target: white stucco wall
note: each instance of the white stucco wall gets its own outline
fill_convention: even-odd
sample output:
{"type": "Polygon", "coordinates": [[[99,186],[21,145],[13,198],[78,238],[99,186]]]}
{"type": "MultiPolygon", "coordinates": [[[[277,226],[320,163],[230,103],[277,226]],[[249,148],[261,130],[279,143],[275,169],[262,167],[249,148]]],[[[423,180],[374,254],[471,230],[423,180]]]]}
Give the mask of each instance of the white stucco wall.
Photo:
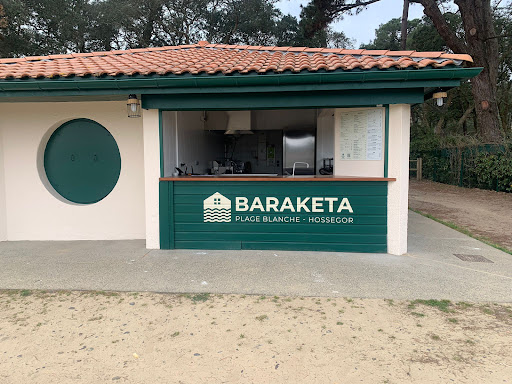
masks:
{"type": "Polygon", "coordinates": [[[408,204],[409,168],[410,117],[410,105],[402,105],[390,105],[389,114],[388,176],[396,179],[396,181],[388,183],[388,253],[396,255],[407,253],[408,204]]]}
{"type": "Polygon", "coordinates": [[[143,122],[144,154],[145,178],[145,202],[146,242],[146,248],[151,249],[160,249],[159,222],[159,190],[160,166],[160,141],[159,110],[143,110],[143,114],[142,118],[143,122]]]}
{"type": "Polygon", "coordinates": [[[144,165],[142,119],[129,119],[126,115],[126,103],[122,101],[101,102],[33,103],[0,103],[0,128],[3,144],[3,157],[5,173],[6,239],[11,241],[18,240],[63,240],[130,239],[145,238],[144,165]],[[98,122],[108,129],[115,139],[121,153],[121,173],[117,184],[111,193],[104,199],[97,203],[89,205],[75,205],[55,198],[43,184],[39,174],[37,164],[42,161],[43,148],[50,133],[64,122],[76,118],[87,118],[98,122]]]}
{"type": "MultiPolygon", "coordinates": [[[[388,177],[397,179],[388,183],[387,219],[388,229],[387,241],[389,254],[401,255],[407,252],[408,203],[409,167],[410,112],[410,105],[389,105],[389,132],[388,155],[388,177]]],[[[339,159],[340,134],[339,130],[341,113],[343,111],[358,110],[356,109],[336,109],[334,123],[335,129],[334,140],[335,176],[361,176],[382,177],[384,173],[384,158],[380,161],[344,161],[339,159]]],[[[385,144],[383,140],[383,153],[385,144]]]]}
{"type": "MultiPolygon", "coordinates": [[[[5,185],[4,170],[5,172],[3,157],[4,159],[4,152],[2,135],[2,127],[0,122],[0,241],[4,241],[7,240],[6,217],[6,212],[5,189],[5,185]]],[[[1,122],[1,115],[0,120],[1,122]]]]}

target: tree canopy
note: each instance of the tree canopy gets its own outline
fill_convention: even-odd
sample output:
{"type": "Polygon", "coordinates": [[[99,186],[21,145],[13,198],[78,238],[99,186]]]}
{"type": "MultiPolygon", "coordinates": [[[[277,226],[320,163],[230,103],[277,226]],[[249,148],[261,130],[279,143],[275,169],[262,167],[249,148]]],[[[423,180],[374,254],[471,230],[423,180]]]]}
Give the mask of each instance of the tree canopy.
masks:
{"type": "Polygon", "coordinates": [[[262,45],[294,45],[350,47],[352,42],[341,32],[334,32],[327,27],[313,37],[305,37],[303,23],[293,16],[283,14],[276,6],[276,0],[77,0],[0,0],[0,57],[38,55],[158,46],[187,44],[203,40],[218,43],[262,45]]]}
{"type": "MultiPolygon", "coordinates": [[[[0,57],[13,57],[187,44],[205,40],[215,43],[266,45],[354,48],[354,42],[341,31],[334,31],[331,27],[332,21],[361,12],[380,0],[311,0],[302,10],[299,18],[284,14],[277,8],[275,0],[0,0],[0,57]]],[[[438,0],[408,0],[423,5],[425,17],[407,22],[406,49],[421,51],[448,51],[470,53],[475,61],[474,65],[485,67],[484,72],[477,80],[451,91],[443,108],[435,108],[430,101],[413,110],[413,127],[418,127],[418,134],[433,134],[440,136],[451,134],[480,135],[484,141],[497,141],[504,135],[512,135],[512,4],[491,7],[490,0],[454,0],[456,8],[442,9],[438,0]]],[[[401,9],[397,8],[396,17],[376,28],[374,39],[360,48],[401,50],[401,9]]]]}

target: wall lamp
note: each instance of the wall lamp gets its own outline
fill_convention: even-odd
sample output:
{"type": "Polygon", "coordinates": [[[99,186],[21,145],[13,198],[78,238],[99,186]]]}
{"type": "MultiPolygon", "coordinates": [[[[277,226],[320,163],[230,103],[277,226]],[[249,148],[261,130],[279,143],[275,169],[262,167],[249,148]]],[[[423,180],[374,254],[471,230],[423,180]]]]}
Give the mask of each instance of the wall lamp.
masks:
{"type": "Polygon", "coordinates": [[[135,94],[130,94],[128,99],[127,106],[127,114],[129,118],[137,118],[141,117],[141,109],[140,102],[135,94]]]}
{"type": "Polygon", "coordinates": [[[438,107],[442,107],[444,103],[444,98],[448,97],[447,96],[447,92],[443,92],[441,91],[433,94],[433,97],[436,101],[438,107]]]}

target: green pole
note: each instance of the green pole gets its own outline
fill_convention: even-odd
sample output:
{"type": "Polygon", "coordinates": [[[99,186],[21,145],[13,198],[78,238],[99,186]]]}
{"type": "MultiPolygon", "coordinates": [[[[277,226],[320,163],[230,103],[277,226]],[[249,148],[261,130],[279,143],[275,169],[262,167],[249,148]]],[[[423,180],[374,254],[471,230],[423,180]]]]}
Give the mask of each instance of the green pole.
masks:
{"type": "Polygon", "coordinates": [[[459,187],[462,187],[463,185],[464,167],[464,151],[462,148],[461,153],[461,163],[460,168],[459,183],[459,187]]]}

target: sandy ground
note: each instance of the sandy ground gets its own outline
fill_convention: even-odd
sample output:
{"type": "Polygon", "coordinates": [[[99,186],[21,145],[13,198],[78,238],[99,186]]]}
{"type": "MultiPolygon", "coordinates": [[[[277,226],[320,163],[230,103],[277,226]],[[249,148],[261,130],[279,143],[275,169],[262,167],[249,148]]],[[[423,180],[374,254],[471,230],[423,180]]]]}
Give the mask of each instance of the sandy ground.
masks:
{"type": "Polygon", "coordinates": [[[446,312],[423,303],[368,299],[269,297],[201,294],[193,296],[146,293],[61,292],[1,291],[0,299],[0,382],[4,384],[19,383],[331,383],[512,383],[512,305],[449,303],[446,312]]]}
{"type": "Polygon", "coordinates": [[[409,207],[424,213],[428,213],[437,218],[450,222],[467,229],[473,234],[485,238],[506,248],[512,250],[512,193],[499,192],[477,189],[463,188],[424,180],[419,182],[415,180],[410,180],[409,197],[409,207]]]}

